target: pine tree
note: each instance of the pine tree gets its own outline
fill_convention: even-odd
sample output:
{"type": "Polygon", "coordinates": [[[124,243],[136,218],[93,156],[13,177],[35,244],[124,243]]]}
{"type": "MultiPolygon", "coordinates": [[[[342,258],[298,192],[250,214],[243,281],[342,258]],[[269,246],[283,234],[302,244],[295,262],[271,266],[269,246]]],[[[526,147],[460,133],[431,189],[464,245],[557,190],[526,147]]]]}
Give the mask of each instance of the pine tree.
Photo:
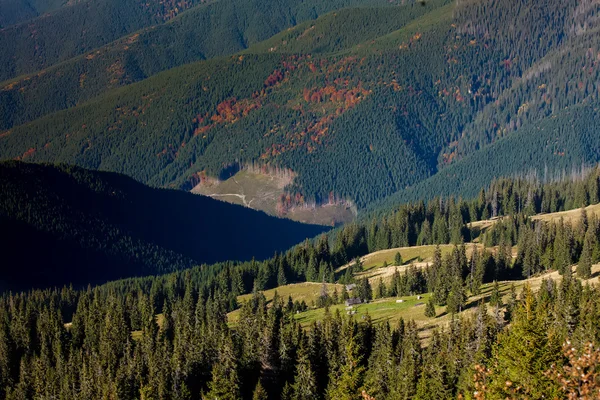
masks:
{"type": "Polygon", "coordinates": [[[293,386],[293,400],[311,400],[318,397],[316,380],[310,364],[309,356],[302,346],[298,353],[298,361],[296,368],[295,382],[293,386]]]}
{"type": "Polygon", "coordinates": [[[526,285],[524,292],[525,302],[517,308],[513,322],[510,329],[502,332],[498,338],[498,343],[494,351],[493,358],[495,362],[489,380],[489,398],[529,398],[533,399],[550,398],[560,398],[556,386],[545,373],[549,366],[561,360],[560,342],[552,340],[547,333],[547,328],[544,323],[545,316],[536,311],[535,300],[530,288],[526,285]]]}
{"type": "Polygon", "coordinates": [[[212,374],[212,380],[209,385],[209,392],[203,396],[203,400],[236,400],[240,398],[239,381],[237,367],[237,363],[232,341],[230,337],[226,335],[220,347],[218,361],[213,365],[212,374]]]}
{"type": "Polygon", "coordinates": [[[358,345],[354,336],[350,336],[347,340],[344,356],[344,361],[340,368],[339,373],[331,377],[329,387],[327,391],[327,398],[333,400],[358,400],[361,394],[360,389],[363,383],[363,377],[365,368],[361,365],[361,357],[358,345]]]}
{"type": "Polygon", "coordinates": [[[266,391],[263,387],[260,381],[258,381],[258,382],[253,393],[252,400],[268,400],[268,396],[266,391]]]}
{"type": "Polygon", "coordinates": [[[582,279],[589,279],[591,275],[592,269],[592,257],[593,235],[592,230],[589,228],[585,236],[584,241],[582,252],[577,268],[577,275],[582,279]]]}
{"type": "Polygon", "coordinates": [[[403,263],[402,257],[400,253],[401,252],[396,252],[394,260],[394,265],[397,266],[401,266],[403,263]]]}
{"type": "Polygon", "coordinates": [[[427,303],[424,315],[429,318],[433,318],[436,317],[436,313],[434,301],[432,296],[427,303]]]}

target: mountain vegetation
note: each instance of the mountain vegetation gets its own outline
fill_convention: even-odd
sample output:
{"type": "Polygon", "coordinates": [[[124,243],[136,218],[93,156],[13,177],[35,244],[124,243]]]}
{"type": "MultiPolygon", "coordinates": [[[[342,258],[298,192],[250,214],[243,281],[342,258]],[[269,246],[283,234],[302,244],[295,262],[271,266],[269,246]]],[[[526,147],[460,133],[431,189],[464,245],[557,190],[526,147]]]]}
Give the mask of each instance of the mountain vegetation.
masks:
{"type": "MultiPolygon", "coordinates": [[[[173,53],[166,63],[151,55],[134,63],[141,66],[139,78],[120,78],[110,72],[112,50],[102,50],[88,76],[75,59],[54,67],[56,71],[7,85],[2,92],[3,130],[0,139],[0,156],[5,159],[17,158],[35,162],[63,162],[124,173],[151,185],[189,189],[204,176],[221,177],[231,165],[256,163],[294,170],[297,177],[287,190],[294,202],[325,202],[332,197],[351,201],[362,209],[398,192],[390,202],[397,204],[399,199],[415,200],[435,194],[471,196],[494,178],[532,172],[554,174],[577,165],[597,162],[597,52],[596,7],[591,3],[520,0],[516,6],[512,1],[454,2],[438,1],[401,5],[362,2],[361,6],[332,12],[249,47],[244,52],[156,72],[193,60],[173,53]],[[106,91],[152,75],[144,81],[106,91]],[[422,186],[417,185],[433,175],[433,180],[422,186]],[[492,155],[497,162],[486,162],[492,155]]],[[[150,38],[158,28],[123,38],[116,46],[154,46],[159,40],[150,38]]],[[[187,16],[218,3],[196,6],[165,25],[176,35],[187,16]]],[[[255,37],[257,41],[286,25],[273,23],[277,28],[255,37]]],[[[297,14],[309,4],[288,4],[297,14]]],[[[332,9],[359,3],[341,2],[330,5],[332,9]]],[[[223,44],[224,53],[233,52],[236,48],[223,44]]],[[[282,18],[291,25],[302,18],[282,18]]],[[[141,48],[135,54],[153,54],[141,48]]],[[[248,11],[259,5],[248,2],[248,11]]]]}
{"type": "MultiPolygon", "coordinates": [[[[581,283],[589,277],[586,265],[600,261],[599,241],[600,219],[583,214],[578,224],[531,221],[527,216],[544,209],[597,201],[598,169],[579,180],[568,180],[539,187],[517,180],[502,181],[469,202],[451,201],[447,204],[472,205],[476,213],[506,215],[481,237],[486,242],[501,241],[495,253],[474,251],[469,258],[460,244],[444,257],[437,250],[432,265],[423,270],[409,270],[374,291],[367,280],[357,281],[356,292],[367,301],[373,296],[398,296],[406,290],[415,293],[430,292],[431,304],[426,307],[429,319],[438,318],[436,307],[441,304],[453,318],[448,326],[435,329],[424,342],[414,321],[400,319],[398,323],[376,322],[367,315],[360,320],[330,312],[326,305],[343,300],[345,292],[329,294],[324,284],[318,303],[325,308],[323,319],[304,330],[294,317],[304,306],[274,294],[269,304],[260,290],[302,280],[322,280],[313,270],[335,263],[340,254],[350,255],[354,250],[347,232],[362,230],[357,226],[341,232],[330,247],[326,237],[307,242],[264,262],[226,262],[153,277],[131,278],[80,291],[69,288],[3,295],[0,299],[0,394],[8,399],[41,397],[88,398],[274,399],[457,398],[481,399],[530,398],[596,398],[600,391],[598,376],[600,369],[599,287],[581,283]],[[560,280],[543,280],[536,294],[527,283],[518,293],[513,287],[508,296],[501,296],[496,281],[490,294],[468,314],[461,313],[467,297],[478,295],[483,283],[559,269],[560,280]],[[533,193],[528,207],[518,209],[520,194],[533,193]],[[519,254],[514,260],[504,250],[516,239],[519,254]],[[228,325],[227,312],[239,308],[237,324],[228,325]],[[239,306],[236,296],[250,292],[249,300],[239,306]],[[581,264],[573,275],[572,262],[581,264]]],[[[430,203],[437,211],[434,226],[442,226],[446,217],[439,201],[430,203]]],[[[367,247],[372,235],[365,228],[367,247]]]]}
{"type": "Polygon", "coordinates": [[[112,173],[91,171],[69,166],[36,165],[19,162],[0,163],[0,245],[2,257],[2,289],[21,290],[37,287],[48,287],[72,284],[77,287],[133,276],[154,275],[219,261],[261,259],[271,257],[277,251],[283,251],[300,241],[323,232],[323,228],[271,217],[263,213],[204,197],[172,190],[150,188],[124,176],[112,173]]]}

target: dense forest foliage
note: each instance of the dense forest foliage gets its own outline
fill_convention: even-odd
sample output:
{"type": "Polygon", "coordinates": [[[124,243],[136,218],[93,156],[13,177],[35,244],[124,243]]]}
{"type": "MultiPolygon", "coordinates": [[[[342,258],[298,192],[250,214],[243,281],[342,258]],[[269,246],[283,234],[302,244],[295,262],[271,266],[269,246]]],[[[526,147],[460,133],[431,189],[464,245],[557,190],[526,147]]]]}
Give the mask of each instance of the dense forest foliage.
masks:
{"type": "Polygon", "coordinates": [[[68,3],[66,0],[0,0],[0,29],[37,17],[42,14],[58,9],[68,3]]]}
{"type": "Polygon", "coordinates": [[[443,169],[437,174],[403,191],[397,192],[381,201],[374,202],[363,213],[366,217],[374,213],[386,212],[402,203],[430,199],[441,196],[462,196],[467,198],[476,196],[480,188],[499,177],[519,177],[539,182],[549,182],[579,175],[580,171],[585,171],[585,166],[596,162],[600,142],[600,138],[596,133],[595,127],[600,123],[597,107],[590,105],[573,106],[557,113],[550,119],[545,119],[537,123],[528,123],[512,135],[506,137],[458,161],[443,169]]]}
{"type": "Polygon", "coordinates": [[[134,73],[134,64],[139,64],[139,68],[150,73],[217,55],[228,54],[244,49],[250,44],[264,40],[283,30],[308,19],[313,19],[326,12],[348,6],[365,5],[393,6],[397,3],[380,0],[334,0],[327,2],[288,0],[283,2],[270,0],[235,1],[207,0],[141,2],[129,0],[124,2],[105,1],[101,2],[81,1],[45,16],[3,29],[0,36],[2,63],[0,67],[0,81],[38,72],[66,60],[72,60],[71,72],[75,69],[90,68],[90,76],[102,73],[102,66],[108,67],[122,57],[130,58],[125,63],[129,73],[134,73]],[[96,62],[88,67],[86,62],[99,55],[105,60],[101,63],[96,62]],[[266,7],[271,12],[267,15],[261,13],[266,7]],[[91,52],[87,57],[76,57],[91,52]],[[110,20],[118,16],[118,21],[110,20]]]}
{"type": "MultiPolygon", "coordinates": [[[[349,232],[367,231],[365,246],[371,246],[372,233],[365,227],[348,227],[333,240],[331,249],[327,237],[306,243],[264,262],[224,263],[190,269],[160,276],[122,280],[81,291],[68,288],[3,295],[0,300],[0,395],[10,399],[49,397],[70,399],[109,398],[169,399],[444,399],[569,398],[594,399],[600,395],[600,324],[599,287],[583,286],[579,278],[589,278],[588,266],[600,259],[600,220],[583,214],[579,224],[533,222],[526,217],[540,211],[574,207],[598,200],[598,169],[580,178],[540,186],[517,180],[501,180],[471,201],[432,202],[426,206],[435,210],[434,226],[443,226],[447,216],[452,223],[459,214],[447,215],[443,210],[465,209],[465,215],[507,215],[485,234],[484,242],[501,242],[495,253],[474,251],[469,259],[462,244],[444,258],[437,249],[432,265],[423,270],[408,269],[383,288],[372,289],[366,279],[357,284],[363,298],[432,292],[431,302],[446,305],[446,313],[455,315],[447,327],[435,329],[424,342],[414,321],[401,321],[397,324],[372,321],[368,315],[360,321],[325,310],[324,318],[303,329],[293,315],[305,307],[276,295],[269,303],[260,290],[308,278],[314,268],[356,251],[349,232]],[[469,296],[477,294],[483,282],[515,277],[515,271],[526,275],[557,269],[563,275],[559,281],[543,280],[536,294],[527,284],[519,292],[514,287],[506,298],[499,295],[496,285],[484,302],[466,302],[469,296]],[[512,240],[519,242],[519,256],[514,260],[502,250],[512,240]],[[227,312],[240,308],[237,324],[228,324],[227,312]],[[239,306],[235,296],[252,292],[251,299],[239,306]],[[455,314],[468,307],[474,311],[468,315],[455,314]],[[571,262],[579,262],[574,275],[571,262]],[[530,200],[520,209],[523,196],[530,200]]],[[[341,300],[337,292],[330,294],[322,290],[319,307],[341,300]]],[[[429,318],[436,318],[435,308],[426,307],[429,318]]],[[[387,219],[409,214],[406,208],[387,219]]]]}
{"type": "Polygon", "coordinates": [[[105,1],[76,1],[70,6],[60,8],[53,12],[35,19],[4,28],[0,32],[0,81],[35,72],[89,51],[148,26],[154,25],[171,19],[180,12],[202,2],[202,0],[166,1],[153,1],[145,2],[134,0],[125,0],[121,1],[107,0],[105,1]]]}
{"type": "MultiPolygon", "coordinates": [[[[75,106],[111,89],[142,80],[161,71],[192,62],[240,51],[252,44],[270,37],[294,24],[341,6],[356,4],[375,5],[379,3],[391,4],[375,0],[341,0],[317,3],[289,1],[284,5],[274,1],[254,0],[250,1],[220,1],[191,9],[172,21],[139,31],[90,52],[84,56],[76,57],[37,73],[24,76],[6,82],[4,90],[0,91],[0,102],[5,112],[5,118],[0,118],[0,130],[4,130],[30,121],[56,111],[75,106]],[[268,17],[257,13],[257,9],[270,8],[268,17]]],[[[373,15],[355,9],[341,10],[337,24],[341,28],[350,23],[361,27],[346,38],[339,36],[337,46],[348,46],[400,28],[405,21],[427,12],[434,6],[423,7],[412,5],[404,7],[385,7],[373,10],[373,15]]]]}
{"type": "Polygon", "coordinates": [[[147,187],[129,178],[113,173],[88,171],[77,167],[26,164],[21,162],[0,163],[0,251],[2,258],[0,290],[69,285],[77,287],[133,276],[153,275],[218,261],[264,259],[301,241],[323,232],[323,227],[301,224],[268,216],[263,213],[204,197],[178,191],[147,187]]]}
{"type": "MultiPolygon", "coordinates": [[[[87,168],[117,171],[154,185],[189,189],[202,175],[219,176],[231,164],[258,163],[288,168],[298,174],[288,191],[301,201],[324,201],[332,196],[352,200],[360,209],[439,173],[436,185],[429,184],[429,193],[418,191],[411,200],[427,197],[432,193],[470,196],[494,177],[541,170],[547,166],[552,174],[577,164],[598,162],[597,123],[597,32],[594,28],[596,6],[546,0],[539,2],[522,0],[517,8],[511,1],[451,2],[439,1],[388,8],[357,8],[336,12],[282,33],[239,54],[178,67],[126,87],[115,89],[68,110],[53,112],[101,91],[107,81],[119,82],[120,67],[112,71],[102,53],[98,55],[98,80],[88,77],[78,64],[67,63],[55,71],[69,82],[45,74],[4,89],[2,103],[6,131],[0,134],[0,155],[5,159],[74,163],[87,168]],[[459,185],[476,180],[470,187],[449,184],[445,177],[455,175],[459,185]],[[50,113],[20,126],[7,127],[50,113]],[[503,30],[509,20],[521,21],[503,30]],[[492,155],[498,162],[485,162],[492,155]]],[[[149,38],[154,30],[117,45],[132,46],[156,43],[149,38]]],[[[136,65],[161,65],[160,57],[148,56],[147,61],[131,61],[136,65]]],[[[182,14],[167,26],[174,27],[197,9],[182,14]]],[[[185,57],[165,57],[185,61],[185,57]]]]}

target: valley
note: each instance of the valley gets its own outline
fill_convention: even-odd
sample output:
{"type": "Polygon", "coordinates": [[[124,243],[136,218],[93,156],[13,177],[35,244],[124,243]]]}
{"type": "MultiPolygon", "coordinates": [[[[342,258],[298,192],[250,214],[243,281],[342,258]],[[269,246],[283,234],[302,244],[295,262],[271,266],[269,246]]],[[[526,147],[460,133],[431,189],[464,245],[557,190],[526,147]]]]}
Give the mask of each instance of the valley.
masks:
{"type": "Polygon", "coordinates": [[[415,400],[600,399],[600,0],[0,0],[0,399],[211,400],[415,400]]]}

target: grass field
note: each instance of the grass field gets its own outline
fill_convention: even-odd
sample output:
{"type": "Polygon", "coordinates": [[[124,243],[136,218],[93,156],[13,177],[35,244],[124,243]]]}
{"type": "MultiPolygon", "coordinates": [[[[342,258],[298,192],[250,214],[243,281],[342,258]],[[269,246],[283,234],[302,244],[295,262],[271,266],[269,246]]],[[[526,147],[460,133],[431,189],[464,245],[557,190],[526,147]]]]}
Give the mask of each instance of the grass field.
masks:
{"type": "MultiPolygon", "coordinates": [[[[545,214],[540,214],[531,218],[534,220],[539,220],[547,222],[558,222],[562,217],[566,221],[570,221],[571,223],[575,223],[579,221],[581,217],[581,208],[572,210],[561,212],[545,214]]],[[[594,214],[597,216],[600,216],[600,204],[597,204],[586,207],[586,211],[588,216],[594,214]]]]}
{"type": "MultiPolygon", "coordinates": [[[[375,252],[367,255],[361,258],[363,265],[363,270],[367,271],[371,269],[383,266],[384,261],[389,265],[393,265],[395,256],[399,251],[403,261],[403,265],[413,262],[432,262],[436,246],[434,245],[428,245],[426,246],[418,246],[397,248],[375,252]]],[[[452,251],[453,245],[439,245],[443,256],[450,253],[452,251]]]]}
{"type": "MultiPolygon", "coordinates": [[[[291,284],[264,291],[263,293],[269,302],[273,299],[275,292],[286,301],[290,295],[293,301],[306,302],[307,305],[311,306],[311,304],[317,300],[321,292],[322,283],[305,282],[301,283],[291,284]]],[[[336,288],[340,294],[343,286],[340,284],[332,284],[326,283],[327,289],[330,296],[336,288]]],[[[229,322],[233,323],[237,322],[239,315],[239,309],[228,314],[228,318],[229,322]]],[[[252,294],[246,294],[237,297],[238,304],[241,304],[251,299],[252,294]]]]}
{"type": "MultiPolygon", "coordinates": [[[[369,315],[374,323],[387,322],[393,325],[402,318],[406,321],[413,320],[417,323],[420,337],[425,341],[429,338],[433,329],[448,326],[452,319],[451,315],[447,314],[445,308],[436,306],[436,318],[424,317],[425,305],[432,294],[428,293],[422,295],[422,299],[417,299],[417,296],[378,299],[369,303],[353,306],[357,313],[352,316],[359,322],[363,321],[365,316],[369,315]],[[402,303],[397,303],[398,298],[404,300],[402,303]]],[[[526,280],[510,281],[502,281],[498,283],[500,292],[505,302],[509,299],[511,285],[514,285],[517,293],[521,292],[525,284],[529,284],[532,290],[537,291],[540,287],[544,279],[552,279],[560,283],[561,276],[555,271],[536,276],[526,280]]],[[[460,316],[467,316],[473,314],[481,301],[489,302],[493,289],[493,283],[488,283],[483,285],[480,295],[469,297],[460,316]]],[[[304,327],[309,327],[312,323],[323,319],[325,315],[325,308],[318,308],[296,314],[295,319],[304,327]]],[[[600,264],[593,266],[593,277],[583,284],[600,284],[600,264]]],[[[343,304],[330,307],[332,315],[338,311],[343,315],[347,314],[346,308],[343,304]]],[[[492,308],[488,308],[489,313],[493,312],[492,308]]],[[[575,265],[572,270],[575,271],[575,265]]]]}
{"type": "MultiPolygon", "coordinates": [[[[397,322],[401,317],[407,320],[425,320],[428,318],[424,316],[425,305],[431,294],[424,294],[422,299],[417,300],[417,296],[390,298],[375,300],[369,303],[353,306],[357,313],[353,316],[360,322],[368,313],[374,322],[382,322],[387,321],[391,323],[397,322]],[[402,303],[397,303],[398,298],[404,300],[402,303]]],[[[315,321],[323,319],[325,312],[324,308],[305,311],[296,315],[296,320],[304,326],[308,326],[315,321]]],[[[342,304],[330,307],[330,312],[335,313],[338,309],[342,314],[346,314],[345,306],[342,304]]],[[[437,311],[441,313],[443,308],[441,307],[437,311]]]]}
{"type": "Polygon", "coordinates": [[[271,215],[282,216],[298,222],[331,226],[337,225],[352,221],[355,217],[357,211],[352,207],[341,205],[326,205],[315,207],[297,207],[290,210],[284,215],[280,214],[276,208],[280,197],[284,192],[285,187],[292,182],[292,177],[279,176],[242,170],[225,181],[212,181],[200,184],[192,189],[192,193],[205,195],[210,197],[262,211],[271,215]]]}

